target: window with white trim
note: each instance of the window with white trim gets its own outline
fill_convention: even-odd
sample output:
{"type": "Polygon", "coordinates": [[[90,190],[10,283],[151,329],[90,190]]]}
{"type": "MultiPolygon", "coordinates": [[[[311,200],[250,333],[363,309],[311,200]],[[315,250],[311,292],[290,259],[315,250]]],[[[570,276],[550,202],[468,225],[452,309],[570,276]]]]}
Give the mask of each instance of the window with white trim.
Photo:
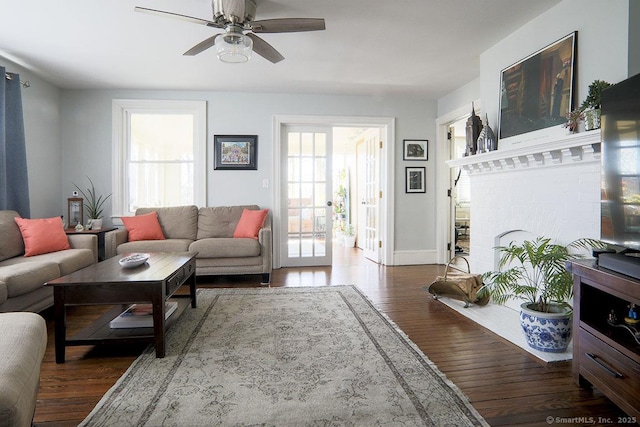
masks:
{"type": "Polygon", "coordinates": [[[131,216],[138,207],[160,207],[189,205],[206,206],[206,101],[146,100],[113,100],[112,106],[113,114],[113,216],[131,216]]]}

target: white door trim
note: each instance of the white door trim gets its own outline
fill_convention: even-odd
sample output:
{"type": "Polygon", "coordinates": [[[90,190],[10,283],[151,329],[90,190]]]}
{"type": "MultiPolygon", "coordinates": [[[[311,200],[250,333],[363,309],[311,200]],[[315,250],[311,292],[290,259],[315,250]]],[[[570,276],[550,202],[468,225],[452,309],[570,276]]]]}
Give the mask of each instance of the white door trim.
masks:
{"type": "MultiPolygon", "coordinates": [[[[454,242],[449,242],[449,234],[447,231],[449,226],[450,210],[450,202],[447,192],[450,187],[450,168],[445,162],[450,159],[451,153],[447,138],[448,126],[452,123],[470,115],[471,109],[471,104],[454,110],[436,119],[437,134],[436,153],[437,164],[436,169],[436,242],[437,262],[440,264],[446,264],[449,260],[447,248],[448,243],[454,244],[454,242]]],[[[474,107],[476,112],[480,110],[481,104],[480,100],[474,100],[474,107]]]]}
{"type": "MultiPolygon", "coordinates": [[[[319,124],[333,126],[382,127],[384,140],[380,163],[380,189],[383,193],[380,206],[380,220],[379,224],[380,238],[383,243],[381,255],[381,263],[385,265],[393,265],[394,243],[394,201],[395,197],[393,177],[395,158],[395,118],[391,117],[322,116],[292,115],[273,115],[273,173],[272,180],[273,202],[273,230],[272,234],[274,248],[281,248],[280,225],[282,196],[280,190],[280,186],[275,184],[280,182],[282,172],[281,163],[281,141],[283,125],[294,125],[319,124]]],[[[273,268],[281,268],[280,249],[274,249],[273,254],[273,268]]]]}

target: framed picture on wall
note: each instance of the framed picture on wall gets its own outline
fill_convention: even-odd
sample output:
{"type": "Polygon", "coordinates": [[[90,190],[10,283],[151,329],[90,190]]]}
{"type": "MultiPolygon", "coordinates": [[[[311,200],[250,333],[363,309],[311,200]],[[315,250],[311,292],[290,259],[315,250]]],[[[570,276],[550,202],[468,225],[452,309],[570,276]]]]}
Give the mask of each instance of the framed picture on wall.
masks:
{"type": "Polygon", "coordinates": [[[67,199],[68,207],[68,214],[67,219],[69,228],[75,227],[78,224],[83,224],[83,198],[77,197],[72,197],[67,199]]]}
{"type": "Polygon", "coordinates": [[[519,135],[560,125],[566,123],[566,114],[574,108],[574,90],[575,56],[577,41],[577,32],[573,32],[501,71],[501,77],[499,124],[499,139],[511,138],[519,135]]]}
{"type": "Polygon", "coordinates": [[[214,135],[214,170],[257,170],[257,135],[214,135]]]}
{"type": "Polygon", "coordinates": [[[404,139],[403,142],[403,160],[428,160],[428,140],[412,140],[404,139]]]}
{"type": "Polygon", "coordinates": [[[406,193],[426,193],[426,180],[425,176],[426,168],[424,167],[405,167],[406,173],[406,193]]]}

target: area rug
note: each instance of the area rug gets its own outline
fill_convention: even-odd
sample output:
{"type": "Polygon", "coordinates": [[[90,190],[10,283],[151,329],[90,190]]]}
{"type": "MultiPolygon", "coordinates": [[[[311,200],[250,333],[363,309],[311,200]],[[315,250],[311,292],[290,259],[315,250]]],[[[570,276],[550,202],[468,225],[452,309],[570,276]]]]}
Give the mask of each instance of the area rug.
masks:
{"type": "Polygon", "coordinates": [[[188,308],[168,332],[166,358],[156,359],[154,347],[150,346],[108,392],[84,421],[81,426],[442,426],[488,426],[466,398],[408,338],[353,286],[326,287],[231,289],[198,289],[198,309],[188,308]]]}

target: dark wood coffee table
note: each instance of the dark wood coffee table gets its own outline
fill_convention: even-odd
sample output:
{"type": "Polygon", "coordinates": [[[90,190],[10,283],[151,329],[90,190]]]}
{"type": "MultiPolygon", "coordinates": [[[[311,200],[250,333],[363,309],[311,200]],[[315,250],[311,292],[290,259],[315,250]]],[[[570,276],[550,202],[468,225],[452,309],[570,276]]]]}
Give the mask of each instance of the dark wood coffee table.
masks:
{"type": "Polygon", "coordinates": [[[191,302],[191,307],[196,308],[196,294],[195,253],[151,253],[148,262],[136,268],[123,268],[119,263],[119,259],[126,255],[116,256],[44,284],[54,288],[55,350],[57,363],[65,363],[65,346],[102,344],[110,342],[123,343],[134,341],[145,341],[154,343],[157,357],[162,358],[165,354],[165,331],[179,316],[191,302]],[[110,310],[89,326],[70,338],[66,338],[66,307],[82,305],[105,305],[121,305],[110,310]],[[128,305],[135,303],[151,303],[153,307],[153,328],[142,328],[112,329],[108,323],[121,313],[128,305]],[[165,322],[165,303],[170,297],[178,302],[178,309],[165,322]],[[189,294],[175,295],[176,290],[184,284],[189,284],[189,294]]]}

